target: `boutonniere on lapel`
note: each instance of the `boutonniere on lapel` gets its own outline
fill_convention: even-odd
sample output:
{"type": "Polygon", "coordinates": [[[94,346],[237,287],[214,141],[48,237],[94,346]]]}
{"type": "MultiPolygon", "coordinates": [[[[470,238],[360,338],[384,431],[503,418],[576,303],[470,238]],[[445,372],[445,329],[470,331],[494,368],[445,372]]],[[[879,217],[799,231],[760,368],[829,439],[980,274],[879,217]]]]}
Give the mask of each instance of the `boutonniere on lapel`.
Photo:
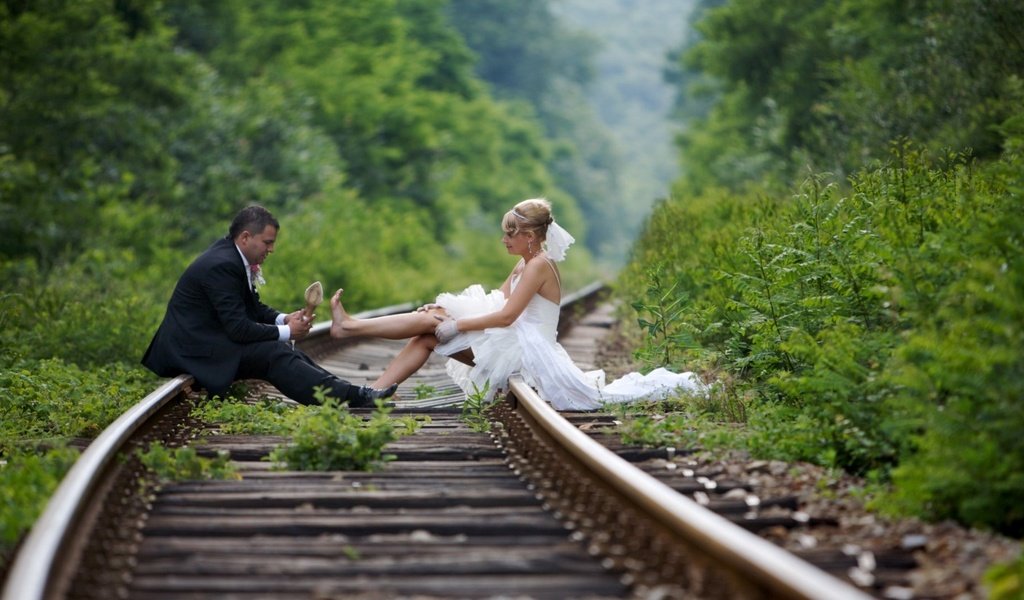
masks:
{"type": "Polygon", "coordinates": [[[266,284],[266,281],[263,276],[261,266],[260,264],[251,264],[249,268],[251,273],[251,279],[254,289],[257,289],[261,286],[266,284]]]}

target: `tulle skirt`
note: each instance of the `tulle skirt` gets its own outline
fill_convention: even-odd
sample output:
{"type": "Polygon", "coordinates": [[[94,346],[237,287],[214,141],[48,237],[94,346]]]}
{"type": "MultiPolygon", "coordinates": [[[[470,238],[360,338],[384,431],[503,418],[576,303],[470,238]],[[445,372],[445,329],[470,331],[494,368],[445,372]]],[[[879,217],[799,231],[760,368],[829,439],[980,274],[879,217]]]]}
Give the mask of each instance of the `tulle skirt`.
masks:
{"type": "MultiPolygon", "coordinates": [[[[454,319],[474,317],[498,311],[504,306],[506,299],[500,290],[492,290],[488,294],[480,284],[473,284],[458,294],[448,293],[441,293],[435,298],[435,303],[445,309],[449,316],[454,319]]],[[[469,348],[483,337],[487,331],[471,331],[458,333],[453,339],[444,344],[438,344],[433,351],[443,355],[448,356],[469,348]]]]}
{"type": "MultiPolygon", "coordinates": [[[[434,351],[447,357],[467,349],[472,351],[474,366],[470,366],[454,359],[448,361],[446,366],[448,374],[467,395],[482,394],[486,400],[491,400],[499,389],[503,389],[510,376],[520,370],[522,365],[522,347],[518,344],[513,326],[458,333],[452,340],[436,346],[434,351]]],[[[444,308],[452,318],[472,317],[499,311],[507,300],[499,289],[486,293],[481,285],[472,285],[458,294],[441,293],[434,302],[444,308]]]]}
{"type": "MultiPolygon", "coordinates": [[[[508,378],[517,373],[557,410],[590,411],[611,403],[619,403],[647,399],[661,399],[680,393],[706,393],[706,387],[693,373],[675,373],[661,367],[647,374],[631,373],[606,385],[604,370],[585,372],[578,368],[563,347],[556,340],[558,306],[538,296],[533,299],[527,309],[511,326],[461,333],[448,342],[435,347],[435,352],[448,356],[467,349],[472,351],[475,363],[472,367],[454,359],[447,361],[447,372],[467,395],[481,394],[485,400],[491,400],[499,390],[507,389],[508,378]]],[[[505,304],[505,297],[498,289],[486,294],[481,286],[475,285],[457,294],[444,293],[438,296],[436,302],[454,318],[477,316],[497,311],[505,304]]]]}

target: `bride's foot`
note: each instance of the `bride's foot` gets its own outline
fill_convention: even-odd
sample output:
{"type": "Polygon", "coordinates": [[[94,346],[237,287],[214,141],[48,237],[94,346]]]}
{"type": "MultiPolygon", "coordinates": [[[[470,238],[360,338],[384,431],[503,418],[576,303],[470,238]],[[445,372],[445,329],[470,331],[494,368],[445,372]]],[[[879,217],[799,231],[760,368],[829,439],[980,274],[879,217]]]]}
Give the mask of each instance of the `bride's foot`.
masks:
{"type": "Polygon", "coordinates": [[[343,338],[351,335],[350,326],[355,323],[355,319],[349,316],[339,299],[344,290],[339,288],[333,295],[330,300],[332,318],[332,322],[330,332],[330,336],[334,338],[343,338]]]}

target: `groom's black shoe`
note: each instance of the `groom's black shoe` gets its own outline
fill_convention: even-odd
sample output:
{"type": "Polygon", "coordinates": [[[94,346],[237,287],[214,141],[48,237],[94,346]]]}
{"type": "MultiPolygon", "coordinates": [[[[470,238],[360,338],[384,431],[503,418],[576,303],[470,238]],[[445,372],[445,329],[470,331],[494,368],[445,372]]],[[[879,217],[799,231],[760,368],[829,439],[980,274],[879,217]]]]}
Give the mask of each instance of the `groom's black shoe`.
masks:
{"type": "MultiPolygon", "coordinates": [[[[398,385],[397,383],[383,389],[377,389],[367,386],[360,387],[357,391],[354,398],[349,399],[348,404],[349,408],[371,408],[376,406],[376,400],[391,397],[397,391],[398,385]]],[[[394,405],[389,403],[392,407],[394,405]]]]}

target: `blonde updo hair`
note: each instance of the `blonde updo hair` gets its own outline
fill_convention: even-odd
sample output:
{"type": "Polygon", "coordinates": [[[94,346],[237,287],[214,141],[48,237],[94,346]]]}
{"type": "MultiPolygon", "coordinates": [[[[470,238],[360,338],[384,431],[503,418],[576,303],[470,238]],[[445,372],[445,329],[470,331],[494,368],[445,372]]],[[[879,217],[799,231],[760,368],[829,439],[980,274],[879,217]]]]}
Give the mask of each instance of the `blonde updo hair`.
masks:
{"type": "Polygon", "coordinates": [[[502,221],[502,230],[510,236],[522,231],[532,231],[541,243],[546,240],[548,226],[553,222],[550,202],[543,198],[524,200],[516,204],[514,208],[505,214],[502,221]]]}

